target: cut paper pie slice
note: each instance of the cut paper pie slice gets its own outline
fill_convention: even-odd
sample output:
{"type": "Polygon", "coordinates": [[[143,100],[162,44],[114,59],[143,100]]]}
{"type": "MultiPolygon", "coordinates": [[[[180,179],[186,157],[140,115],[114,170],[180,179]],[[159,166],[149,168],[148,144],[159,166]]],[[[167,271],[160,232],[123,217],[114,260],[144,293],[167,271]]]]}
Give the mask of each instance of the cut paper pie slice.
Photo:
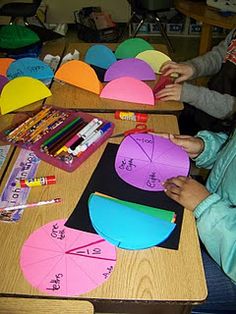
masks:
{"type": "Polygon", "coordinates": [[[10,65],[14,60],[15,62],[15,59],[11,58],[0,58],[0,74],[4,76],[8,75],[7,74],[7,71],[10,65]]]}
{"type": "Polygon", "coordinates": [[[87,51],[85,55],[84,61],[89,64],[92,65],[96,66],[103,69],[108,69],[113,63],[117,61],[116,57],[112,50],[106,46],[101,44],[97,44],[90,47],[87,51]]]}
{"type": "Polygon", "coordinates": [[[54,74],[50,66],[45,63],[42,61],[36,58],[27,57],[25,58],[21,58],[11,63],[7,71],[7,77],[11,80],[17,77],[27,76],[30,77],[40,80],[44,81],[45,80],[51,80],[54,76],[54,74]]]}
{"type": "Polygon", "coordinates": [[[189,171],[190,162],[187,153],[180,147],[174,144],[169,140],[153,134],[144,133],[135,134],[126,136],[119,146],[115,161],[115,169],[120,178],[122,179],[127,183],[142,190],[155,191],[162,191],[164,186],[161,184],[169,178],[179,176],[187,176],[189,171]]]}
{"type": "Polygon", "coordinates": [[[120,77],[122,78],[115,79],[111,81],[105,86],[101,92],[100,97],[105,98],[123,101],[151,105],[155,105],[154,95],[152,89],[145,83],[141,81],[131,77],[120,77]]]}
{"type": "Polygon", "coordinates": [[[54,296],[65,296],[67,297],[74,296],[91,291],[106,281],[110,276],[115,266],[116,260],[116,248],[98,235],[68,228],[64,226],[65,219],[50,222],[33,232],[25,242],[21,250],[20,265],[24,276],[30,284],[39,290],[47,294],[54,296]]]}
{"type": "Polygon", "coordinates": [[[73,60],[67,62],[60,67],[55,74],[55,78],[62,81],[75,86],[92,92],[97,94],[101,94],[100,93],[102,89],[102,85],[100,81],[99,81],[95,71],[93,70],[91,66],[84,62],[79,60],[73,60]]]}
{"type": "Polygon", "coordinates": [[[158,74],[160,73],[160,69],[164,62],[172,60],[170,58],[170,57],[163,53],[159,51],[155,50],[148,50],[141,52],[135,56],[137,58],[144,61],[150,65],[154,72],[158,74]]]}
{"type": "Polygon", "coordinates": [[[148,214],[125,205],[125,203],[117,202],[114,199],[95,194],[91,194],[88,203],[90,218],[94,228],[104,239],[121,248],[134,250],[135,249],[145,249],[160,244],[170,236],[176,225],[170,222],[148,214]]]}
{"type": "Polygon", "coordinates": [[[154,71],[152,69],[149,64],[144,61],[134,58],[127,58],[118,61],[112,64],[107,70],[105,74],[104,81],[109,81],[122,77],[127,76],[135,78],[139,80],[155,80],[156,78],[154,71]]]}
{"type": "Polygon", "coordinates": [[[118,45],[117,49],[116,47],[115,55],[117,59],[132,58],[136,57],[136,55],[143,51],[148,50],[154,50],[154,47],[142,38],[129,38],[118,45]]]}
{"type": "Polygon", "coordinates": [[[29,77],[19,77],[10,81],[3,87],[0,99],[1,114],[5,114],[18,109],[35,102],[48,97],[51,96],[51,91],[40,81],[36,79],[29,77]]]}

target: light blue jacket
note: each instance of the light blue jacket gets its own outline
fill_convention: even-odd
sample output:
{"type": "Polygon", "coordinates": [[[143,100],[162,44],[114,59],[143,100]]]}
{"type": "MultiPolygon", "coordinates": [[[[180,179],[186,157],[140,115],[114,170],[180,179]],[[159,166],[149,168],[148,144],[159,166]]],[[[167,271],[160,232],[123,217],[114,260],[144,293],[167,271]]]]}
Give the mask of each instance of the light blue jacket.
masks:
{"type": "Polygon", "coordinates": [[[202,138],[205,144],[205,150],[195,159],[197,167],[212,169],[208,178],[206,186],[211,195],[201,202],[195,209],[194,214],[196,218],[199,235],[201,240],[212,257],[230,278],[236,283],[236,131],[229,140],[227,135],[223,133],[215,133],[207,131],[201,131],[195,136],[202,138]]]}

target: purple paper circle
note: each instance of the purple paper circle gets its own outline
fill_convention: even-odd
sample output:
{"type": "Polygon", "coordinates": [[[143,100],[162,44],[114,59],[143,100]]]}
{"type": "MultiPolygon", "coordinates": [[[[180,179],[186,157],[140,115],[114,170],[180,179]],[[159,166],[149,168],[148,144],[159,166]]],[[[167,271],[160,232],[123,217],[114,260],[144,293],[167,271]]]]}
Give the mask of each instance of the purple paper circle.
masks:
{"type": "Polygon", "coordinates": [[[116,157],[115,164],[115,168],[118,175],[122,179],[127,183],[142,190],[155,191],[162,191],[163,189],[162,183],[169,178],[179,176],[187,176],[189,171],[190,162],[187,153],[180,147],[176,145],[169,140],[152,134],[144,133],[137,133],[125,137],[119,147],[116,157]]]}

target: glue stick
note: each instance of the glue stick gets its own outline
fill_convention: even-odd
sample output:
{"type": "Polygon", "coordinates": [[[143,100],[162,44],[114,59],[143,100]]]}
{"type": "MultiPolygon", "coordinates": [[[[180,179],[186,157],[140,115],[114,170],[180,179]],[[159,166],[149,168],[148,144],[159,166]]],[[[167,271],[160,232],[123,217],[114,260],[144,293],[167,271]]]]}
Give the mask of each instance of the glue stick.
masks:
{"type": "Polygon", "coordinates": [[[19,181],[19,187],[23,188],[26,187],[32,187],[48,185],[54,184],[56,183],[56,179],[55,176],[47,176],[43,177],[28,179],[23,179],[19,181]]]}
{"type": "Polygon", "coordinates": [[[133,121],[140,122],[147,122],[148,118],[148,115],[144,113],[140,113],[128,112],[116,111],[115,114],[115,118],[117,119],[133,121]]]}

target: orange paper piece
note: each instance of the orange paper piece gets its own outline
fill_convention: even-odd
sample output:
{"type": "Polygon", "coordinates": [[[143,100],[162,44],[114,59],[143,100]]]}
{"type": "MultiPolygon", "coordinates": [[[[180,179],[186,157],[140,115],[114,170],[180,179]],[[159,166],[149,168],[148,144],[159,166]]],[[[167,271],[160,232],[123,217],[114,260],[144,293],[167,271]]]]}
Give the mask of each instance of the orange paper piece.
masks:
{"type": "Polygon", "coordinates": [[[12,58],[0,58],[0,74],[4,76],[8,76],[6,74],[9,67],[12,62],[16,60],[12,58]]]}
{"type": "Polygon", "coordinates": [[[103,89],[100,95],[101,98],[105,98],[118,100],[136,103],[146,104],[150,105],[154,105],[155,103],[153,92],[151,88],[145,83],[135,78],[129,77],[120,77],[122,78],[115,79],[109,82],[103,89]]]}
{"type": "Polygon", "coordinates": [[[16,110],[30,104],[42,99],[47,98],[45,97],[51,96],[51,92],[45,85],[45,84],[38,80],[30,77],[18,77],[8,82],[4,87],[1,94],[0,100],[0,104],[1,114],[5,114],[12,111],[16,110]]]}
{"type": "Polygon", "coordinates": [[[60,67],[56,73],[55,76],[56,79],[63,81],[67,83],[75,86],[92,92],[97,94],[101,94],[100,93],[102,89],[102,85],[98,78],[96,73],[91,66],[86,63],[82,61],[77,60],[73,60],[67,62],[60,67]]]}

